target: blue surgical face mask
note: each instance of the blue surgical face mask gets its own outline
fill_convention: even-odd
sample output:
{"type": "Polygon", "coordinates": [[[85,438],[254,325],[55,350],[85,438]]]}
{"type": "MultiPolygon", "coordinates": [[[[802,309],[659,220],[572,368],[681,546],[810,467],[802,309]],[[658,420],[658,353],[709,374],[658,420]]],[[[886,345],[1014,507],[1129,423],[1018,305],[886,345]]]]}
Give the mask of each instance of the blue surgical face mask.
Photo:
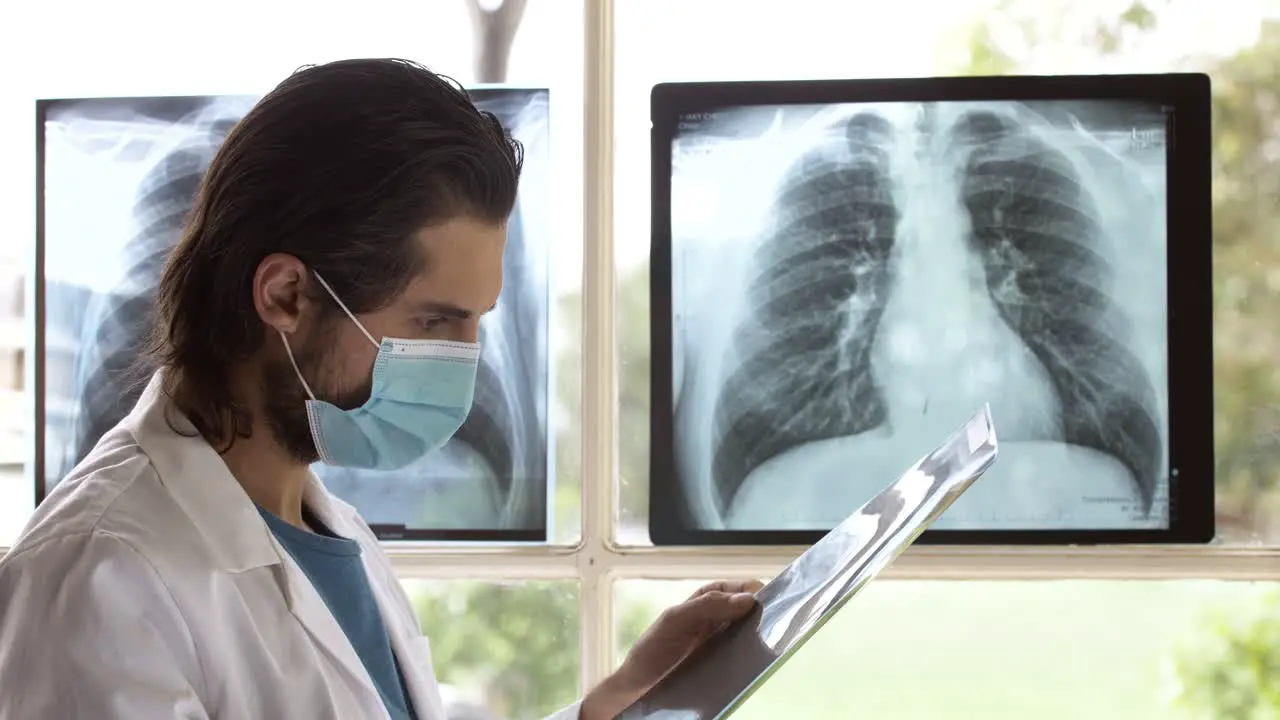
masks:
{"type": "Polygon", "coordinates": [[[310,399],[306,403],[311,432],[320,460],[329,465],[360,469],[391,470],[403,468],[445,444],[461,426],[471,409],[480,349],[478,343],[384,338],[379,344],[317,273],[317,280],[378,351],[372,370],[371,397],[360,407],[348,411],[317,398],[302,375],[293,356],[287,336],[281,333],[290,362],[310,399]]]}

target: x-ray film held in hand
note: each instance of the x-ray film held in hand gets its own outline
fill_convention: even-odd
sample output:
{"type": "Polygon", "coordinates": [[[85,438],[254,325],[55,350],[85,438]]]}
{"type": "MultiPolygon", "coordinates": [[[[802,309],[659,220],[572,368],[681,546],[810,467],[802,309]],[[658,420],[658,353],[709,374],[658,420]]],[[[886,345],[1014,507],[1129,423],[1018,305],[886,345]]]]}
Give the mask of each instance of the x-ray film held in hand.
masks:
{"type": "Polygon", "coordinates": [[[802,554],[757,594],[759,605],[750,615],[714,636],[639,701],[619,716],[623,720],[711,720],[724,717],[736,708],[853,595],[899,555],[993,464],[997,456],[997,441],[988,406],[984,405],[962,428],[802,554]]]}

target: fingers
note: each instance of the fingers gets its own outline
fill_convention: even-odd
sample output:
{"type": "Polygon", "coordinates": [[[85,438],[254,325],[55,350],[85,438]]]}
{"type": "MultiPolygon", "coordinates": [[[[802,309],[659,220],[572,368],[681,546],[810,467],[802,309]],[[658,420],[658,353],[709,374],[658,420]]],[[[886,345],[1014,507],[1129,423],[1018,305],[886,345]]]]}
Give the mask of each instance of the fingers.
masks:
{"type": "Polygon", "coordinates": [[[754,596],[764,585],[761,581],[752,579],[719,581],[707,584],[695,591],[686,602],[668,609],[667,613],[672,619],[689,626],[717,626],[736,619],[744,615],[755,607],[756,603],[754,596]]]}
{"type": "Polygon", "coordinates": [[[729,592],[718,590],[709,590],[671,609],[672,614],[679,618],[683,624],[714,626],[742,617],[756,606],[754,595],[749,592],[729,592]]]}
{"type": "Polygon", "coordinates": [[[759,580],[752,579],[743,581],[720,581],[707,584],[700,588],[691,595],[689,599],[691,600],[710,592],[731,593],[756,593],[765,585],[759,580]]]}

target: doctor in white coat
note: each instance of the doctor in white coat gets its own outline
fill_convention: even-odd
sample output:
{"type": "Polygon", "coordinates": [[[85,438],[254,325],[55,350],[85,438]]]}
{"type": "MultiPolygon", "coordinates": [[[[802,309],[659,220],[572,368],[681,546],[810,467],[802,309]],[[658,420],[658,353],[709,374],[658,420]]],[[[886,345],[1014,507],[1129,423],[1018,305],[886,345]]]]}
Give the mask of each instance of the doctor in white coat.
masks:
{"type": "MultiPolygon", "coordinates": [[[[0,565],[0,720],[446,720],[426,637],[376,538],[352,507],[330,495],[307,468],[316,461],[369,469],[398,469],[445,443],[469,412],[478,355],[478,320],[499,297],[506,220],[515,203],[521,147],[453,85],[412,62],[355,59],[304,68],[266,95],[229,136],[207,172],[182,239],[169,259],[160,283],[151,355],[156,368],[137,406],[48,497],[0,565]]],[[[612,719],[717,628],[751,609],[758,583],[719,583],[664,613],[613,676],[554,718],[612,719]]]]}

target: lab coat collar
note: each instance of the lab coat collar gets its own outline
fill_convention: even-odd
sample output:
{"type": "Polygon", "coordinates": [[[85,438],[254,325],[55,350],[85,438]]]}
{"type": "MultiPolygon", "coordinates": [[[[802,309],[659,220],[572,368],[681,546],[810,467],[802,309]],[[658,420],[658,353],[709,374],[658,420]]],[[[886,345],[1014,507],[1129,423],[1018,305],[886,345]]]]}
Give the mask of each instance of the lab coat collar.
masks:
{"type": "MultiPolygon", "coordinates": [[[[125,423],[155,468],[159,479],[205,540],[221,570],[237,573],[282,563],[282,555],[253,502],[243,490],[217,452],[200,435],[188,418],[175,407],[162,388],[164,369],[155,373],[125,423]]],[[[346,529],[347,522],[338,520],[343,513],[330,502],[327,493],[313,476],[304,492],[304,498],[322,519],[346,529]]]]}
{"type": "MultiPolygon", "coordinates": [[[[374,591],[374,596],[394,653],[405,668],[416,661],[409,639],[418,633],[416,628],[405,623],[384,586],[386,582],[396,583],[398,579],[385,577],[385,569],[379,566],[371,538],[360,527],[353,508],[330,495],[316,479],[304,489],[304,502],[314,515],[331,531],[339,536],[356,539],[362,546],[361,559],[374,591]]],[[[350,644],[348,638],[299,567],[287,562],[284,567],[285,588],[289,608],[316,640],[349,674],[368,702],[380,703],[381,699],[366,669],[350,644]]],[[[421,673],[405,673],[406,688],[419,716],[425,720],[433,715],[426,710],[431,706],[434,688],[429,678],[421,673]]]]}
{"type": "MultiPolygon", "coordinates": [[[[163,391],[163,369],[154,374],[125,424],[154,466],[161,482],[207,542],[220,569],[234,574],[269,566],[277,566],[276,571],[289,610],[336,661],[349,673],[353,687],[370,706],[381,706],[380,697],[350,642],[326,605],[297,563],[285,561],[286,551],[273,536],[256,507],[214,449],[199,434],[189,419],[176,409],[163,391]]],[[[360,528],[355,509],[330,495],[313,473],[304,489],[304,503],[333,533],[360,541],[363,548],[362,559],[371,579],[379,577],[368,539],[360,528]]],[[[374,593],[398,657],[411,657],[407,639],[414,628],[404,627],[388,596],[374,580],[374,593]]],[[[414,677],[409,686],[416,705],[424,708],[431,698],[425,679],[414,677]]]]}
{"type": "MultiPolygon", "coordinates": [[[[284,562],[278,573],[288,608],[319,646],[346,672],[350,681],[350,689],[361,696],[361,702],[370,707],[379,707],[383,703],[372,680],[345,632],[300,566],[292,562],[284,562]]],[[[304,502],[326,527],[339,536],[353,537],[351,524],[329,499],[324,491],[313,483],[304,490],[304,502]]],[[[374,594],[385,622],[388,616],[385,598],[374,583],[374,594]]],[[[389,623],[387,628],[394,647],[399,637],[389,623]]],[[[369,570],[368,548],[363,548],[362,557],[367,574],[369,570]]]]}

